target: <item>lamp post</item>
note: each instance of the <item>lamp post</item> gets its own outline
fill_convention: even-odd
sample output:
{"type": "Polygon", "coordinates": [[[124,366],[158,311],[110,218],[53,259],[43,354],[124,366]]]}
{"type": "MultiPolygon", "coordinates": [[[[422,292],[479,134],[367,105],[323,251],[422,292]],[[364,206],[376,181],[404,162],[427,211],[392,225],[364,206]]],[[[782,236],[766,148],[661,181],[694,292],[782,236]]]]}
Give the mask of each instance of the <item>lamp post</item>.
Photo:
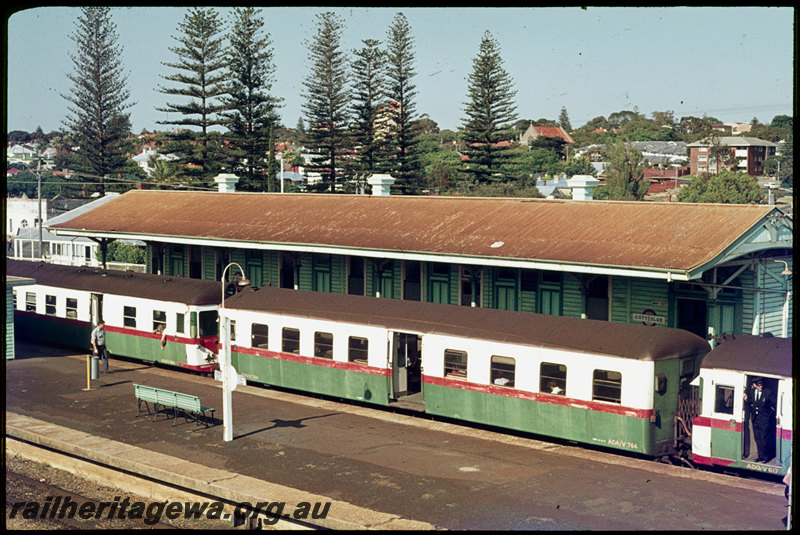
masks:
{"type": "Polygon", "coordinates": [[[230,331],[230,319],[227,314],[221,314],[225,309],[226,286],[225,281],[225,276],[228,269],[232,266],[237,266],[242,276],[236,284],[244,286],[251,282],[246,278],[243,268],[237,263],[231,262],[224,269],[221,278],[221,305],[220,310],[222,350],[220,362],[222,370],[223,404],[223,413],[224,441],[233,441],[232,412],[232,378],[230,331]]]}

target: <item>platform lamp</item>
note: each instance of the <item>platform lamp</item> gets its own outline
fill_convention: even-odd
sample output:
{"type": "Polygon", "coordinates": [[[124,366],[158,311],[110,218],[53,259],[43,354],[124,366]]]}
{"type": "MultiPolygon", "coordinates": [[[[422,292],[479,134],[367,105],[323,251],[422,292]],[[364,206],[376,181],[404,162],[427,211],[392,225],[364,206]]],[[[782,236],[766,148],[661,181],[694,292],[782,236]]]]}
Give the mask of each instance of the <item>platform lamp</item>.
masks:
{"type": "Polygon", "coordinates": [[[226,313],[222,314],[225,309],[225,297],[233,295],[238,291],[237,286],[245,286],[250,284],[250,280],[246,278],[244,271],[238,263],[232,262],[224,268],[221,278],[221,306],[220,310],[222,350],[220,352],[220,365],[222,369],[223,405],[222,411],[223,413],[224,441],[233,441],[232,408],[232,378],[230,328],[230,319],[226,313]],[[226,285],[225,278],[227,271],[232,266],[237,266],[242,276],[236,281],[226,285]]]}

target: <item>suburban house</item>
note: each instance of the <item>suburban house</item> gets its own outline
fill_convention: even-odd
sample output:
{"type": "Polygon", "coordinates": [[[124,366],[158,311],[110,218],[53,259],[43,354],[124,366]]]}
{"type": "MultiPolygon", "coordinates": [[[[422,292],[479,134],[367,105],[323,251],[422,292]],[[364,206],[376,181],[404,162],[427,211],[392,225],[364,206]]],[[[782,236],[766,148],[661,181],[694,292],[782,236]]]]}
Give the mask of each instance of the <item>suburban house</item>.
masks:
{"type": "Polygon", "coordinates": [[[750,123],[732,122],[727,122],[717,125],[712,125],[712,129],[731,135],[737,135],[746,133],[751,131],[752,126],[750,123]]]}
{"type": "MultiPolygon", "coordinates": [[[[776,155],[777,144],[756,138],[739,136],[727,136],[719,138],[718,144],[729,147],[732,154],[739,162],[732,171],[744,172],[752,176],[761,176],[763,172],[763,163],[765,158],[776,155]]],[[[707,139],[688,144],[691,174],[696,175],[704,173],[717,173],[723,167],[728,167],[724,162],[719,164],[711,155],[710,150],[714,143],[707,139]]]]}
{"type": "Polygon", "coordinates": [[[555,138],[560,138],[570,145],[575,143],[572,137],[560,126],[553,127],[543,126],[537,126],[530,124],[526,131],[520,136],[520,144],[527,147],[531,141],[541,136],[555,138]]]}

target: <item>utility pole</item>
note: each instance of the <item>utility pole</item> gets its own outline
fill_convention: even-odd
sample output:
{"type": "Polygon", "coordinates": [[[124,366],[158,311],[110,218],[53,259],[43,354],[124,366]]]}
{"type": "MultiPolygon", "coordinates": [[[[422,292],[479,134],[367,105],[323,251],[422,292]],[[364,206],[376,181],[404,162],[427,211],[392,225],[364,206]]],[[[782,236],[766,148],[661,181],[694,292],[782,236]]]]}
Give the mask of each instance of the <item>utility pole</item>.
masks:
{"type": "Polygon", "coordinates": [[[42,207],[42,198],[41,175],[41,159],[40,146],[37,142],[36,146],[37,154],[37,185],[38,207],[38,236],[39,258],[44,259],[43,248],[43,230],[42,207]]]}

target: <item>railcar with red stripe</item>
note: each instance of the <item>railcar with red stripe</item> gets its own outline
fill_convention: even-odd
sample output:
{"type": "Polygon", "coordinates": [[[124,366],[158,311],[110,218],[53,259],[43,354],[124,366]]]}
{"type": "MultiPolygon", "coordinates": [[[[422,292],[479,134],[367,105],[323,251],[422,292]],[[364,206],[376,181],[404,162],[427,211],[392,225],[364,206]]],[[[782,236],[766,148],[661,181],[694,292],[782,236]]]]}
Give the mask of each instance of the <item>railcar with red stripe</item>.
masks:
{"type": "Polygon", "coordinates": [[[692,437],[693,461],[698,464],[740,470],[781,475],[785,475],[791,464],[793,428],[792,340],[765,335],[725,335],[717,346],[703,360],[698,377],[692,383],[698,387],[700,396],[700,412],[693,422],[692,437]],[[755,378],[761,378],[764,389],[771,393],[774,409],[768,431],[767,452],[758,452],[752,423],[745,408],[744,396],[755,378]],[[759,453],[767,459],[758,460],[759,453]]]}
{"type": "Polygon", "coordinates": [[[89,350],[91,331],[101,317],[106,322],[107,346],[112,355],[178,366],[202,372],[211,372],[219,367],[216,358],[218,339],[218,307],[221,300],[220,283],[97,268],[65,266],[37,262],[6,260],[7,274],[34,279],[36,284],[16,287],[14,293],[15,336],[39,343],[69,346],[89,350]]]}
{"type": "Polygon", "coordinates": [[[232,365],[246,380],[382,405],[415,399],[427,413],[653,456],[676,455],[684,443],[686,426],[679,426],[679,398],[689,396],[690,384],[710,347],[705,340],[684,330],[480,308],[262,287],[247,289],[226,299],[224,312],[233,321],[232,365]]]}

